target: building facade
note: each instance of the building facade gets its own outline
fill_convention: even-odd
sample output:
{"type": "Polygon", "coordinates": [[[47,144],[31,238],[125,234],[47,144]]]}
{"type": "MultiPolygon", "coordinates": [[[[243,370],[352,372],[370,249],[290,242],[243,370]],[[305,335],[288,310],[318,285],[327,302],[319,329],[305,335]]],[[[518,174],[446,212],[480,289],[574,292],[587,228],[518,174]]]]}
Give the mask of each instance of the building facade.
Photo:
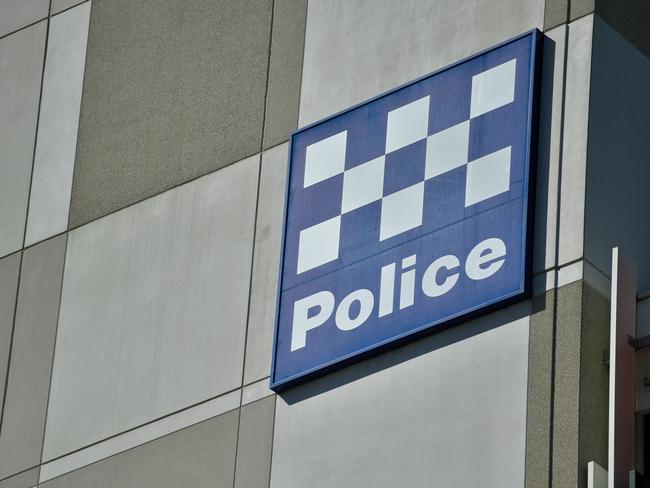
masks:
{"type": "MultiPolygon", "coordinates": [[[[650,228],[647,224],[650,174],[650,4],[645,0],[402,0],[194,0],[185,2],[136,0],[0,0],[0,488],[187,487],[587,487],[589,461],[607,468],[612,247],[617,246],[637,262],[638,336],[650,333],[650,301],[642,300],[650,286],[650,228]],[[277,393],[269,389],[291,132],[521,34],[533,28],[543,32],[540,82],[530,297],[277,393]]],[[[638,357],[637,404],[639,427],[649,405],[643,376],[650,363],[641,350],[638,357]]],[[[637,428],[637,472],[644,473],[642,431],[637,428]]]]}

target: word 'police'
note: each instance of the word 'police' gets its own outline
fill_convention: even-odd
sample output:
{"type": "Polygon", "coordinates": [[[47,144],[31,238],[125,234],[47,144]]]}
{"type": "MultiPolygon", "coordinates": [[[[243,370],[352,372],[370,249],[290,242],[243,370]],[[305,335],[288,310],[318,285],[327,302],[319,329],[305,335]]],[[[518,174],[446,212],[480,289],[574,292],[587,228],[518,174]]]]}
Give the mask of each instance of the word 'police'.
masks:
{"type": "MultiPolygon", "coordinates": [[[[335,307],[335,298],[332,292],[323,290],[294,302],[291,341],[291,352],[306,346],[307,332],[322,325],[331,317],[335,307]]],[[[467,277],[473,280],[483,280],[495,274],[504,265],[506,254],[506,246],[503,240],[493,237],[481,241],[469,252],[465,261],[464,270],[467,277]]],[[[458,257],[449,253],[433,261],[425,270],[422,277],[421,286],[423,293],[427,296],[433,298],[446,294],[453,288],[459,279],[461,262],[458,257]]],[[[375,300],[372,290],[361,288],[350,293],[342,299],[336,308],[335,317],[336,327],[343,331],[350,331],[364,324],[373,312],[375,300]],[[358,302],[358,313],[351,318],[352,306],[358,302]]],[[[378,312],[378,319],[393,313],[396,264],[392,263],[381,267],[378,312]]],[[[416,274],[415,269],[411,269],[416,263],[416,254],[402,259],[402,270],[400,283],[399,310],[414,305],[416,274]]]]}

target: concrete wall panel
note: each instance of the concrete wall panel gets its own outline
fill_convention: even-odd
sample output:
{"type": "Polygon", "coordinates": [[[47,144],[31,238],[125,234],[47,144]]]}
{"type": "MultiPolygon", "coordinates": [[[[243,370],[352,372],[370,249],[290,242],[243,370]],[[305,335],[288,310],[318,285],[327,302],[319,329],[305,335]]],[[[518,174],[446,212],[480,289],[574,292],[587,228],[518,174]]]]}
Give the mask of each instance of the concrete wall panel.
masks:
{"type": "Polygon", "coordinates": [[[609,277],[611,268],[611,248],[617,246],[637,261],[638,290],[643,291],[650,288],[650,257],[647,244],[650,240],[650,228],[647,224],[647,212],[650,207],[650,194],[647,189],[650,178],[650,139],[647,134],[650,123],[650,60],[609,25],[596,16],[594,26],[594,38],[591,98],[589,121],[589,165],[587,173],[587,200],[585,229],[586,239],[585,256],[609,277]]]}
{"type": "Polygon", "coordinates": [[[32,488],[36,486],[38,481],[39,468],[33,468],[35,469],[28,470],[7,479],[0,481],[0,488],[32,488]]]}
{"type": "Polygon", "coordinates": [[[77,229],[70,233],[44,451],[44,461],[241,386],[259,157],[255,156],[77,229]]]}
{"type": "Polygon", "coordinates": [[[269,484],[273,438],[273,430],[275,406],[275,395],[243,406],[241,410],[235,479],[235,488],[267,488],[269,484]]]}
{"type": "Polygon", "coordinates": [[[560,220],[559,227],[558,264],[563,265],[583,257],[584,245],[584,225],[587,155],[587,144],[592,47],[593,15],[589,15],[569,24],[564,116],[562,158],[560,220]]]}
{"type": "Polygon", "coordinates": [[[91,2],[86,3],[53,17],[50,26],[37,139],[25,241],[29,245],[62,232],[67,229],[77,136],[91,2]]]}
{"type": "Polygon", "coordinates": [[[556,250],[557,238],[557,221],[562,128],[564,65],[566,42],[566,28],[562,26],[545,33],[543,52],[542,84],[540,101],[538,157],[537,162],[535,231],[534,232],[535,239],[533,249],[533,272],[537,273],[555,267],[557,262],[556,250]]]}
{"type": "Polygon", "coordinates": [[[38,485],[43,488],[83,488],[92,487],[131,488],[171,488],[186,487],[199,488],[232,487],[233,483],[238,417],[238,411],[232,411],[143,445],[108,458],[91,465],[38,485]]]}
{"type": "Polygon", "coordinates": [[[24,251],[16,312],[15,326],[0,441],[0,479],[38,465],[40,461],[57,324],[66,241],[66,235],[61,235],[24,251]]]}
{"type": "Polygon", "coordinates": [[[89,0],[51,0],[52,2],[51,8],[52,16],[64,10],[89,0]]]}
{"type": "Polygon", "coordinates": [[[288,140],[289,133],[297,127],[300,96],[300,91],[307,5],[307,0],[275,0],[267,99],[265,118],[264,139],[264,149],[268,148],[288,140]]]}
{"type": "Polygon", "coordinates": [[[272,8],[272,0],[255,0],[243,2],[200,0],[190,2],[114,0],[92,4],[87,60],[73,188],[70,225],[74,227],[259,152],[261,147],[272,8]]]}
{"type": "Polygon", "coordinates": [[[20,253],[17,253],[0,260],[0,416],[3,408],[5,387],[14,320],[20,263],[21,257],[20,253]]]}
{"type": "Polygon", "coordinates": [[[38,21],[47,17],[49,8],[49,0],[0,0],[0,11],[3,15],[0,15],[0,36],[4,36],[16,30],[38,21]]]}
{"type": "Polygon", "coordinates": [[[47,22],[42,22],[10,36],[0,39],[0,230],[0,256],[6,255],[22,248],[23,241],[36,129],[47,22]]]}
{"type": "Polygon", "coordinates": [[[271,357],[275,320],[284,210],[288,155],[288,144],[284,144],[263,153],[255,242],[255,249],[252,279],[244,383],[246,384],[270,376],[271,357]]]}
{"type": "Polygon", "coordinates": [[[397,2],[390,0],[363,0],[352,2],[344,0],[310,2],[307,19],[299,126],[303,126],[458,60],[535,27],[543,28],[544,2],[539,0],[481,0],[462,2],[409,0],[397,2]]]}
{"type": "Polygon", "coordinates": [[[529,303],[523,303],[432,336],[288,391],[277,397],[271,487],[360,487],[431,486],[523,486],[526,419],[526,393],[528,353],[529,303]]]}

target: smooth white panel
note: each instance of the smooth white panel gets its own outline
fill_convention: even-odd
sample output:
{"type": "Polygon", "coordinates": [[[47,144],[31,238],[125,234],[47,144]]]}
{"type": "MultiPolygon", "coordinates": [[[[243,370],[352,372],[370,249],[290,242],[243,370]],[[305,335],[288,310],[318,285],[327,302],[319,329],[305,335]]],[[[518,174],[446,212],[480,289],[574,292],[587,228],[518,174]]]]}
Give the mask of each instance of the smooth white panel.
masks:
{"type": "Polygon", "coordinates": [[[466,121],[427,137],[425,177],[427,179],[434,177],[461,166],[467,163],[468,158],[469,138],[469,129],[470,125],[469,121],[466,121]]]}
{"type": "Polygon", "coordinates": [[[297,271],[298,274],[314,268],[338,258],[339,243],[341,216],[338,216],[305,229],[300,232],[297,271]]]}
{"type": "Polygon", "coordinates": [[[565,99],[563,135],[561,186],[560,191],[561,201],[558,237],[558,266],[583,257],[587,146],[591,61],[593,23],[594,15],[589,15],[569,24],[565,99]]]}
{"type": "Polygon", "coordinates": [[[382,202],[380,229],[380,240],[384,240],[416,227],[422,224],[424,188],[424,183],[418,183],[385,197],[382,202]]]}
{"type": "Polygon", "coordinates": [[[91,2],[87,2],[52,18],[50,25],[47,57],[43,85],[38,135],[32,180],[25,243],[29,245],[59,233],[67,229],[80,108],[91,2]]]}
{"type": "Polygon", "coordinates": [[[560,155],[562,133],[564,65],[566,38],[566,27],[562,25],[545,33],[543,41],[543,67],[541,75],[541,88],[539,108],[539,137],[536,184],[535,226],[533,252],[533,272],[551,269],[556,265],[556,249],[558,214],[560,155]]]}
{"type": "Polygon", "coordinates": [[[490,111],[512,102],[514,99],[515,77],[516,69],[516,59],[512,60],[473,76],[472,83],[470,117],[476,117],[490,111]]]}
{"type": "Polygon", "coordinates": [[[608,488],[617,488],[625,485],[629,474],[635,467],[635,415],[636,351],[629,341],[629,337],[636,337],[636,312],[637,306],[636,295],[637,285],[636,262],[624,255],[618,247],[612,249],[611,288],[611,310],[609,356],[609,380],[608,461],[608,488]]]}
{"type": "Polygon", "coordinates": [[[306,149],[306,153],[304,183],[305,188],[336,175],[344,171],[347,135],[347,131],[344,131],[310,145],[306,149]]]}
{"type": "Polygon", "coordinates": [[[243,388],[242,399],[242,405],[248,404],[263,398],[275,394],[269,389],[270,379],[267,377],[255,383],[248,385],[243,388]]]}
{"type": "Polygon", "coordinates": [[[240,162],[74,230],[69,235],[52,382],[44,446],[44,461],[241,386],[259,159],[258,155],[240,162]]]}
{"type": "Polygon", "coordinates": [[[383,198],[383,194],[385,159],[383,155],[375,159],[345,171],[344,175],[342,201],[342,214],[383,198]]]}
{"type": "Polygon", "coordinates": [[[389,112],[387,118],[386,153],[391,152],[423,139],[427,137],[429,109],[429,101],[430,97],[426,96],[389,112]]]}
{"type": "Polygon", "coordinates": [[[510,166],[511,148],[507,147],[478,159],[468,163],[466,184],[465,205],[466,207],[477,203],[509,190],[510,176],[510,166]]]}
{"type": "Polygon", "coordinates": [[[524,303],[416,342],[289,391],[277,397],[271,484],[271,488],[347,488],[370,487],[376,488],[415,487],[524,487],[529,309],[529,304],[524,303]]]}
{"type": "Polygon", "coordinates": [[[454,2],[447,0],[321,0],[310,1],[307,16],[300,107],[299,126],[303,126],[356,104],[480,51],[535,27],[543,30],[544,2],[539,0],[474,0],[470,2],[454,2]]]}
{"type": "Polygon", "coordinates": [[[127,432],[48,463],[41,466],[39,479],[40,483],[88,465],[118,453],[203,421],[239,407],[241,396],[241,390],[237,390],[214,399],[127,432]]]}
{"type": "Polygon", "coordinates": [[[247,384],[269,376],[271,365],[271,353],[273,341],[278,285],[278,281],[284,213],[285,194],[288,158],[288,142],[266,151],[262,154],[262,165],[258,201],[254,256],[249,314],[247,332],[244,383],[247,384]]]}

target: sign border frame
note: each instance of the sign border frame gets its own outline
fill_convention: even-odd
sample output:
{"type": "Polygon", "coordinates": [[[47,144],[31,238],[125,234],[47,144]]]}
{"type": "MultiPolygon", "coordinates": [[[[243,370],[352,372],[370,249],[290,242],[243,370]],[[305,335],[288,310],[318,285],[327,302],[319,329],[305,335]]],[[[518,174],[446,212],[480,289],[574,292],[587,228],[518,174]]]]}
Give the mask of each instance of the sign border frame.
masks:
{"type": "Polygon", "coordinates": [[[272,359],[269,388],[276,393],[332,372],[369,357],[377,355],[427,335],[433,334],[467,321],[529,298],[532,291],[532,269],[534,220],[539,116],[539,106],[541,91],[542,48],[544,35],[535,28],[521,34],[419,77],[331,115],[292,131],[289,138],[287,171],[284,201],[282,232],[276,302],[274,317],[274,334],[272,348],[272,359]],[[285,247],[291,175],[291,160],[294,136],[414,84],[528,36],[532,36],[532,49],[529,67],[531,73],[528,90],[528,106],[527,135],[525,143],[525,153],[524,198],[527,208],[524,215],[522,245],[524,252],[521,267],[523,283],[518,290],[499,298],[480,303],[473,307],[439,321],[430,322],[425,325],[372,345],[279,381],[275,381],[280,305],[285,254],[285,247]]]}

